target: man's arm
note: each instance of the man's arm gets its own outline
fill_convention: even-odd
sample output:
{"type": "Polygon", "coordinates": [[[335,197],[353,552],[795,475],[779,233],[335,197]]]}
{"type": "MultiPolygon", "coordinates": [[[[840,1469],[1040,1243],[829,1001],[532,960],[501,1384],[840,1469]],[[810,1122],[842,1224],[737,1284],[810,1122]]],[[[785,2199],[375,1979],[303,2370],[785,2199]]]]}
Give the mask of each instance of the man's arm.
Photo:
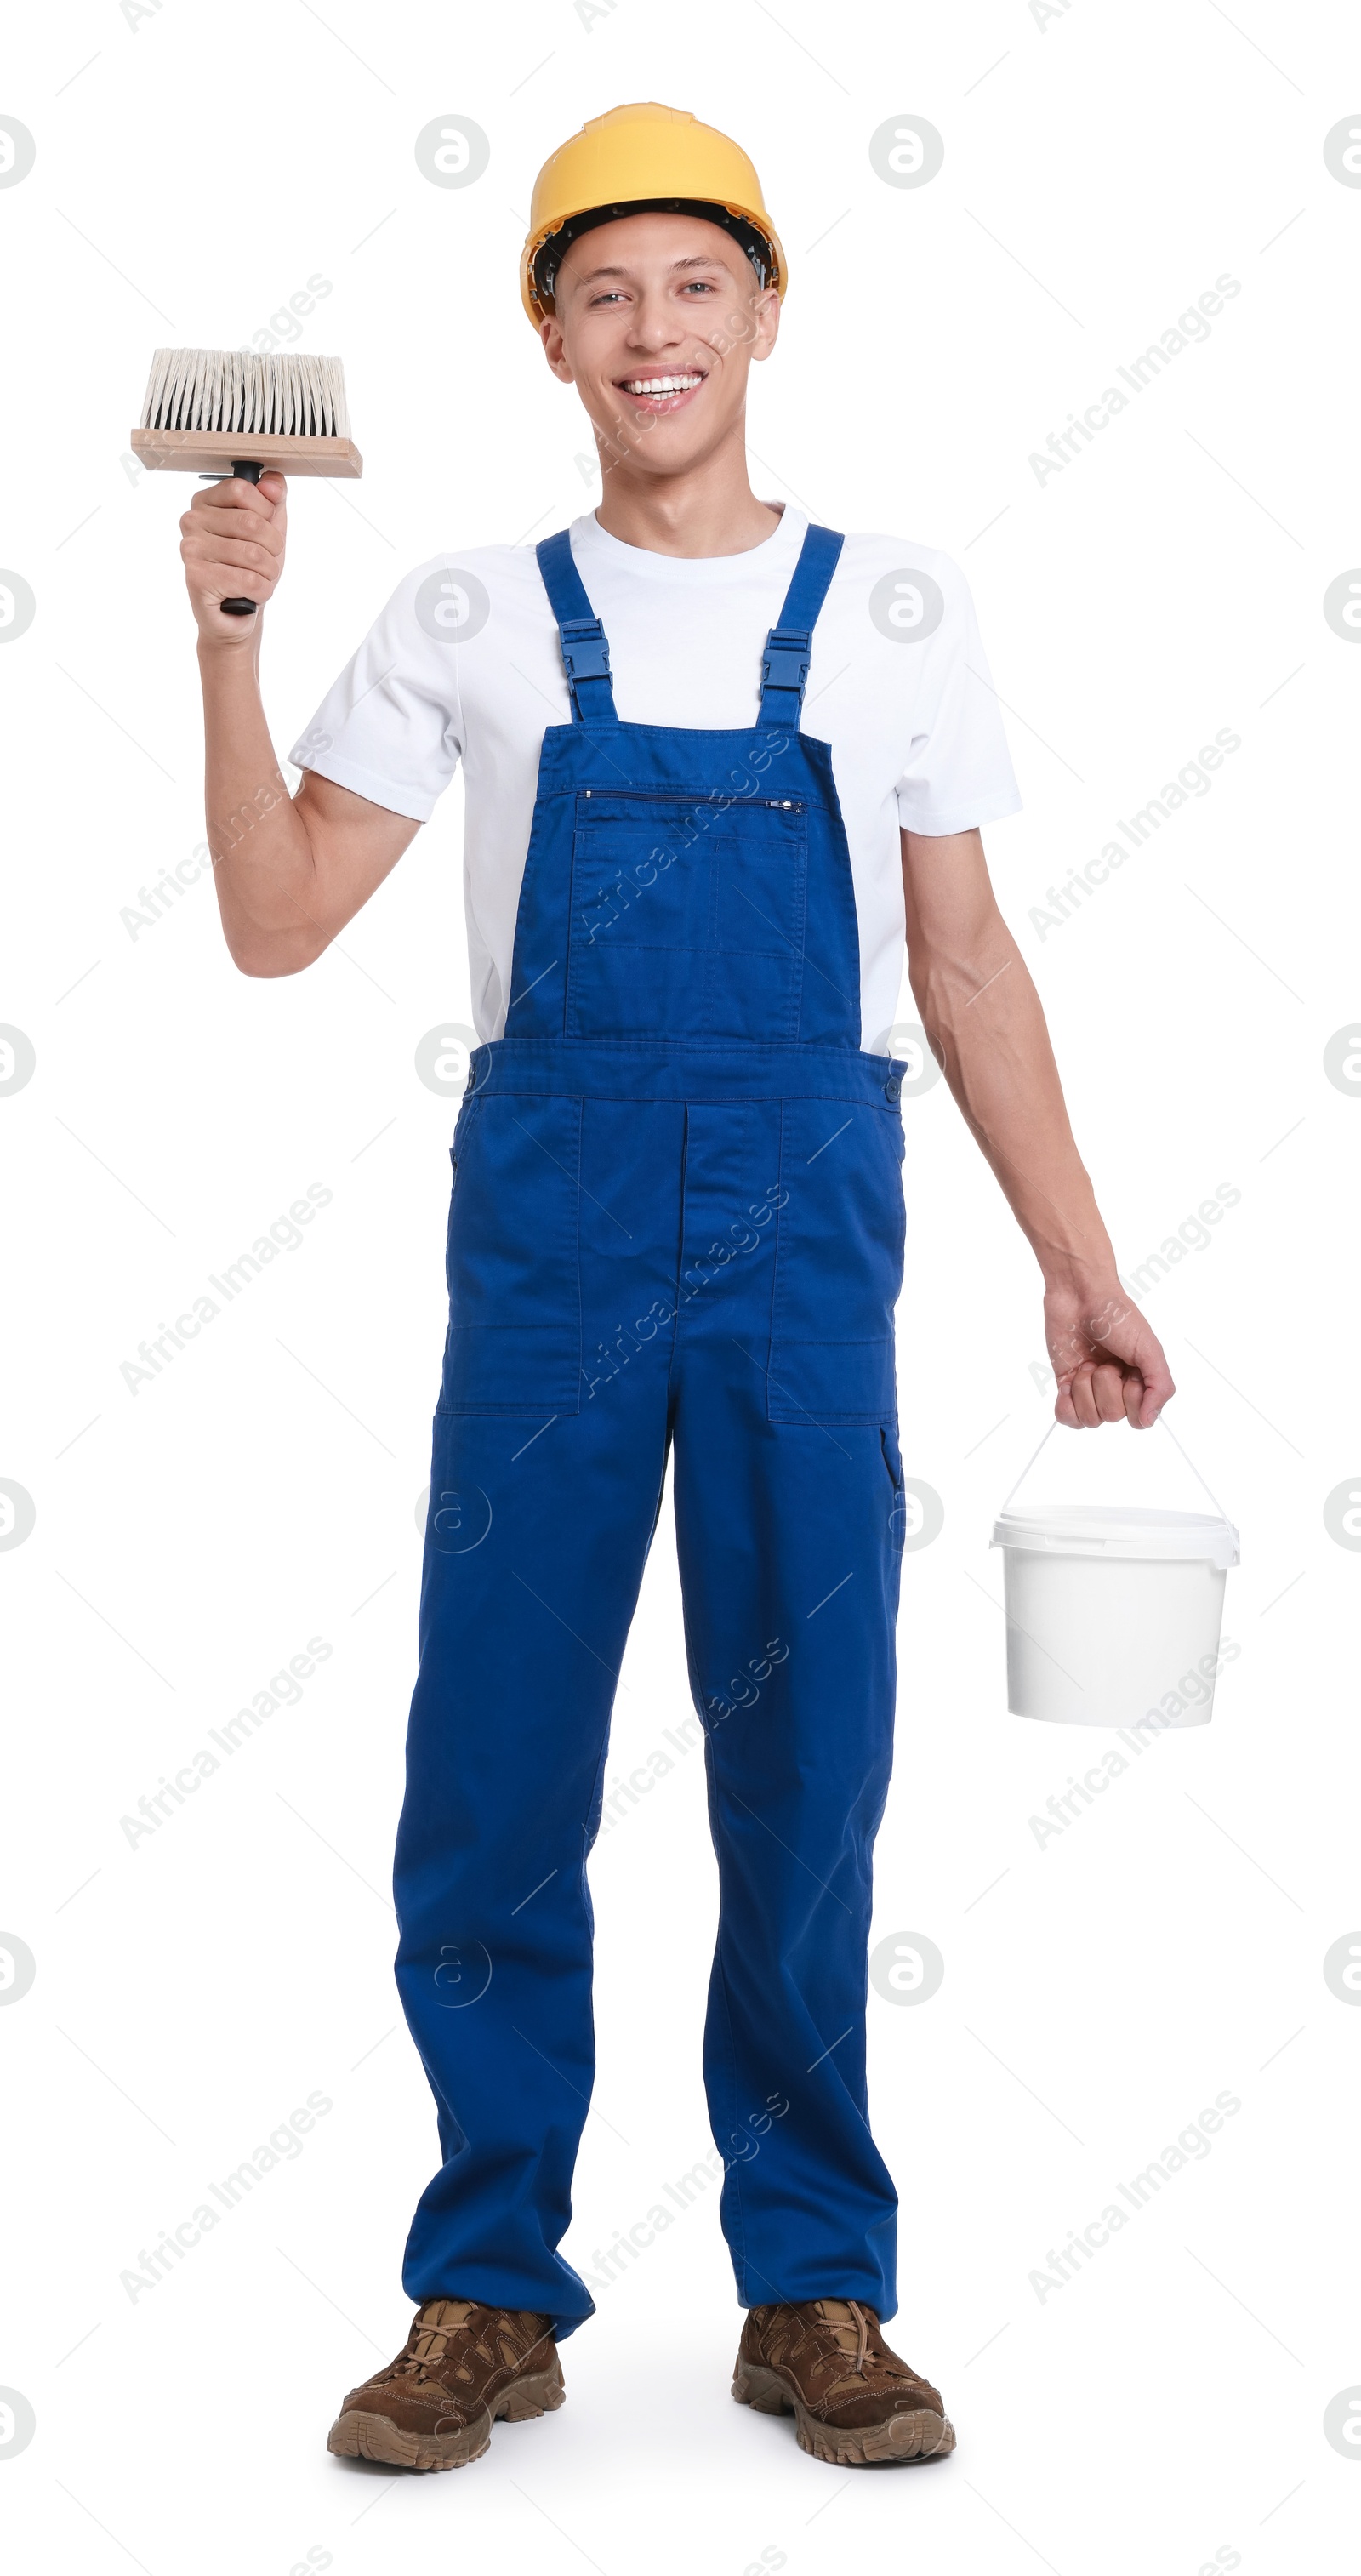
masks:
{"type": "Polygon", "coordinates": [[[287,496],[283,476],[269,471],[257,485],[233,478],[199,491],[181,521],[183,560],[196,622],[205,725],[205,799],[207,834],[225,937],[235,964],[248,975],[270,977],[297,973],[318,957],[394,867],[420,826],[308,771],[294,798],[290,798],[265,720],[259,685],[260,634],[265,607],[283,571],[287,496]],[[236,594],[259,602],[252,618],[226,617],[219,602],[236,594]]]}
{"type": "Polygon", "coordinates": [[[910,985],[925,1030],[957,1101],[1035,1253],[1043,1274],[1046,1340],[1058,1384],[1056,1416],[1071,1428],[1126,1418],[1136,1428],[1149,1428],[1175,1388],[1160,1343],[1119,1282],[1114,1254],[1075,1144],[1039,996],[993,895],[979,831],[936,837],[901,832],[910,985]]]}

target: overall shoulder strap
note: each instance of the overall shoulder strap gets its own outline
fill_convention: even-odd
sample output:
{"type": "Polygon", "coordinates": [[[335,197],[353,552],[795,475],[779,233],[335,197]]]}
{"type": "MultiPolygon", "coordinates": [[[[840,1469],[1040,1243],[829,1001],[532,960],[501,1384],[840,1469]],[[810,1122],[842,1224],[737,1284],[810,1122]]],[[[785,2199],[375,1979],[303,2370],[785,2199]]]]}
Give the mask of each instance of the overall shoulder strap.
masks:
{"type": "Polygon", "coordinates": [[[571,699],[573,721],[596,727],[617,725],[608,644],[601,621],[595,614],[573,559],[569,533],[564,530],[540,542],[534,551],[559,631],[563,663],[571,699]]]}
{"type": "Polygon", "coordinates": [[[797,731],[811,656],[812,633],[844,544],[842,534],[810,522],[777,624],[768,632],[762,666],[762,691],[758,723],[762,727],[797,731]]]}

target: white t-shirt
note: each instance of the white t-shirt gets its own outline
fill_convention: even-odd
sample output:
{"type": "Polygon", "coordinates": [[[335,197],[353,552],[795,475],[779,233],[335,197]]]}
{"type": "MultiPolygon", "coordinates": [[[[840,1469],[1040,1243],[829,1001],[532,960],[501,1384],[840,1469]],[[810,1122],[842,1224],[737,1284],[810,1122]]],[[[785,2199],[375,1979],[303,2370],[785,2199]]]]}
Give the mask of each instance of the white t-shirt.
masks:
{"type": "MultiPolygon", "coordinates": [[[[442,554],[405,576],[289,757],[380,806],[424,822],[461,759],[465,776],[464,878],[474,1023],[484,1041],[504,1033],[518,902],[544,726],[571,720],[556,628],[531,544],[442,554]]],[[[859,931],[863,1046],[882,1052],[897,1011],[905,942],[899,826],[936,836],[965,830],[1019,810],[1019,796],[966,580],[948,556],[891,535],[848,535],[814,635],[802,729],[829,742],[852,862],[859,931]]],[[[755,724],[764,636],[777,620],[808,522],[788,505],[774,534],[748,552],[700,559],[659,554],[618,541],[587,514],[571,525],[572,556],[609,642],[616,708],[622,721],[719,730],[755,724]]]]}

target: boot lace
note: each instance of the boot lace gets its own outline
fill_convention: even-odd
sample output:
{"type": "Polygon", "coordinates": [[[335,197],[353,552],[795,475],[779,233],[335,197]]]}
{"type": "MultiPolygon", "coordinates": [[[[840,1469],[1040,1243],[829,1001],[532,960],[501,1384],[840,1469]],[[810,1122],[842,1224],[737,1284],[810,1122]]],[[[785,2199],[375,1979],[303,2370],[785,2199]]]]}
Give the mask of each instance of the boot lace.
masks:
{"type": "Polygon", "coordinates": [[[859,2301],[836,2302],[850,2312],[845,2317],[825,2314],[826,2302],[814,2303],[812,2316],[805,2319],[795,2349],[828,2338],[839,2358],[844,2355],[849,2372],[864,2379],[868,2376],[867,2363],[872,2362],[876,2375],[911,2380],[915,2374],[876,2337],[877,2348],[871,2353],[872,2319],[859,2301]]]}
{"type": "Polygon", "coordinates": [[[417,2316],[411,2330],[407,2349],[394,2366],[394,2376],[413,2377],[419,2382],[442,2376],[441,2365],[448,2361],[459,2342],[469,2345],[487,2364],[496,2358],[475,2336],[469,2323],[476,2303],[443,2301],[417,2316]]]}

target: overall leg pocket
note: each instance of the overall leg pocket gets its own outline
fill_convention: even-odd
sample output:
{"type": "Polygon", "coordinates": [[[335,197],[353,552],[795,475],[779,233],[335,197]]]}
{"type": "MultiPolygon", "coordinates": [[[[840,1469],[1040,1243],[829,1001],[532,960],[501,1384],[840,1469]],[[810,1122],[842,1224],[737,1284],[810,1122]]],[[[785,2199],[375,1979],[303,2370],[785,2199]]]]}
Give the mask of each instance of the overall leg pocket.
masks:
{"type": "Polygon", "coordinates": [[[779,1209],[767,1413],[770,1421],[880,1425],[896,1421],[894,1311],[902,1283],[905,1225],[902,1180],[902,1128],[898,1113],[850,1101],[791,1099],[783,1103],[779,1209]]]}
{"type": "Polygon", "coordinates": [[[580,1410],[581,1328],[578,1242],[582,1103],[577,1099],[491,1092],[472,1101],[458,1143],[446,1262],[450,1302],[440,1413],[558,1415],[580,1410]]]}

